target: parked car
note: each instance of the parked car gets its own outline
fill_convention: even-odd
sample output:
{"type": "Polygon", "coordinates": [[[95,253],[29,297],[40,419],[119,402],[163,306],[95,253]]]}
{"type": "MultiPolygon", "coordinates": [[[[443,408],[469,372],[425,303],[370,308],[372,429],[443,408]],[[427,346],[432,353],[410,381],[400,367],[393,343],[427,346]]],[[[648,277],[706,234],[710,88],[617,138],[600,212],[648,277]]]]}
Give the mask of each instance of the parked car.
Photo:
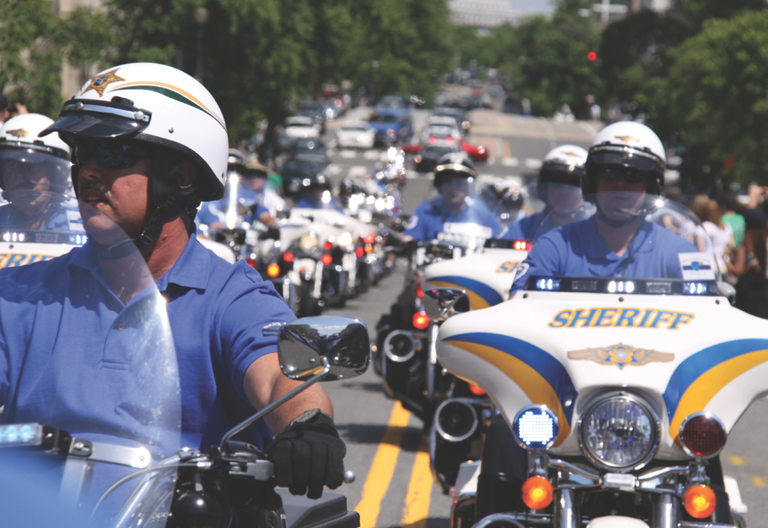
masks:
{"type": "Polygon", "coordinates": [[[312,117],[304,116],[287,117],[284,132],[289,137],[295,138],[320,137],[320,128],[312,117]]]}
{"type": "Polygon", "coordinates": [[[343,123],[337,131],[337,141],[340,148],[373,148],[375,141],[376,131],[372,125],[363,121],[349,121],[343,123]]]}

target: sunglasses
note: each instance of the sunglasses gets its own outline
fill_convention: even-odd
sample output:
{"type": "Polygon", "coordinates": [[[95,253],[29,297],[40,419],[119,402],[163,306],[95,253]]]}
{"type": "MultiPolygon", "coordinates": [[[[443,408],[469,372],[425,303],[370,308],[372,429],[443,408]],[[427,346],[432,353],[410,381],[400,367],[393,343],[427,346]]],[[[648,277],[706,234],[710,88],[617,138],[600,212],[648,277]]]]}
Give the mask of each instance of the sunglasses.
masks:
{"type": "Polygon", "coordinates": [[[607,180],[616,180],[620,175],[624,177],[625,181],[631,184],[637,184],[643,182],[647,176],[647,172],[623,167],[612,167],[602,167],[599,173],[601,178],[607,180]]]}
{"type": "Polygon", "coordinates": [[[126,169],[134,166],[139,158],[146,158],[151,156],[151,152],[147,149],[142,148],[134,145],[115,143],[102,143],[98,144],[75,144],[74,151],[74,163],[81,169],[92,156],[102,168],[111,169],[126,169]]]}

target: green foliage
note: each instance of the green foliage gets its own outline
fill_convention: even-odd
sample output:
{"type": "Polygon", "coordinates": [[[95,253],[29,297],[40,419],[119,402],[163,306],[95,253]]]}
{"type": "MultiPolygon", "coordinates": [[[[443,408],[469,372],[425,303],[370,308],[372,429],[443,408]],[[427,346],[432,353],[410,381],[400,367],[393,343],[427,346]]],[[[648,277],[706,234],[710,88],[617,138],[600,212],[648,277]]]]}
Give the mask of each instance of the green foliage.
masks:
{"type": "Polygon", "coordinates": [[[768,92],[768,10],[757,12],[747,12],[730,19],[713,19],[706,21],[701,32],[670,52],[671,66],[665,88],[669,95],[668,119],[674,122],[696,165],[710,167],[713,174],[721,174],[727,179],[744,183],[755,180],[768,184],[768,92]],[[735,162],[729,170],[724,169],[723,162],[731,156],[735,162]]]}

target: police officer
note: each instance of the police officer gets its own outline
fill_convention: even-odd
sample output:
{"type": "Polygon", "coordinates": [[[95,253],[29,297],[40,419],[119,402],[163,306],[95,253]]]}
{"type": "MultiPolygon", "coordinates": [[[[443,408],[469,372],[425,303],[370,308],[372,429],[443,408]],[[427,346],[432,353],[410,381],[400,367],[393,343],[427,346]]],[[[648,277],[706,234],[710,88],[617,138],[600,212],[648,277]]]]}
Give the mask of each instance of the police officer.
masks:
{"type": "Polygon", "coordinates": [[[584,167],[587,157],[587,151],[575,145],[561,145],[547,153],[542,163],[537,182],[537,195],[546,205],[545,209],[509,225],[500,238],[511,240],[526,240],[533,241],[551,229],[572,222],[582,204],[581,195],[581,181],[584,174],[584,167]]]}
{"type": "MultiPolygon", "coordinates": [[[[232,266],[202,247],[194,233],[194,218],[199,202],[221,199],[227,167],[227,131],[221,112],[212,95],[194,78],[174,68],[158,64],[136,63],[109,68],[93,77],[62,107],[59,120],[40,135],[56,133],[73,148],[72,180],[89,242],[61,257],[27,266],[0,270],[0,327],[4,329],[0,345],[0,404],[5,404],[4,420],[35,421],[34,408],[67,400],[80,401],[86,387],[70,385],[68,371],[97,385],[110,367],[100,360],[105,337],[124,328],[114,328],[115,318],[142,300],[143,283],[123,273],[126,263],[141,258],[165,299],[177,357],[182,405],[181,432],[185,445],[197,450],[219,442],[227,430],[298,385],[280,371],[274,328],[295,318],[270,283],[242,261],[232,266]],[[46,286],[45,300],[32,310],[22,308],[12,294],[19,285],[46,286]]],[[[289,486],[292,493],[320,496],[323,486],[336,487],[342,483],[345,448],[334,427],[330,400],[320,386],[314,385],[267,416],[266,423],[250,428],[243,439],[260,446],[272,431],[276,436],[270,447],[278,485],[289,486]]],[[[63,423],[81,424],[80,412],[90,413],[88,418],[120,427],[121,413],[102,401],[87,401],[86,409],[78,405],[65,406],[55,418],[63,423]]],[[[102,391],[108,401],[109,386],[102,391]]]]}
{"type": "Polygon", "coordinates": [[[437,197],[423,201],[414,212],[403,234],[403,240],[429,241],[436,238],[438,234],[449,231],[490,238],[498,236],[501,231],[499,220],[480,202],[472,199],[469,194],[476,175],[475,167],[464,153],[450,153],[440,159],[434,173],[434,185],[439,193],[437,197]],[[463,224],[475,224],[481,227],[481,231],[470,228],[463,229],[463,224]]]}
{"type": "Polygon", "coordinates": [[[589,151],[583,183],[583,195],[596,204],[596,214],[588,219],[566,225],[549,232],[539,239],[516,275],[510,294],[514,294],[525,285],[527,278],[534,275],[557,276],[594,276],[661,277],[678,278],[682,276],[678,257],[678,253],[697,252],[696,248],[685,239],[654,223],[648,221],[644,218],[655,211],[664,185],[665,155],[662,143],[653,131],[643,124],[632,122],[619,122],[604,128],[596,137],[589,151]]]}
{"type": "Polygon", "coordinates": [[[0,186],[3,198],[11,203],[0,207],[0,226],[4,229],[62,231],[80,231],[79,215],[73,203],[66,204],[73,199],[67,195],[70,173],[70,148],[55,134],[40,138],[39,133],[53,123],[52,119],[39,114],[24,114],[7,120],[0,130],[0,186]]]}
{"type": "Polygon", "coordinates": [[[302,186],[298,193],[297,200],[295,205],[297,208],[318,209],[324,209],[328,208],[336,210],[343,214],[343,210],[339,208],[337,204],[333,203],[331,195],[332,186],[326,175],[319,173],[311,177],[302,181],[302,186]]]}

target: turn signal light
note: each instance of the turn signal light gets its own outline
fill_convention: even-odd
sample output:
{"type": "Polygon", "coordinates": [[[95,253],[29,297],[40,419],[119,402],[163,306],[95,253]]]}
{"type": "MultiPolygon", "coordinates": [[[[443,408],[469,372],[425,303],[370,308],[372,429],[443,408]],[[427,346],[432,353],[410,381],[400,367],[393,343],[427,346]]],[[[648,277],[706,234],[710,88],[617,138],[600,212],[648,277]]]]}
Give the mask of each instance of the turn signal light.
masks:
{"type": "Polygon", "coordinates": [[[374,244],[376,240],[376,235],[373,233],[368,233],[364,238],[364,243],[367,244],[374,244]]]}
{"type": "Polygon", "coordinates": [[[364,250],[366,254],[370,254],[373,250],[373,246],[370,244],[366,244],[364,250]]]}
{"type": "Polygon", "coordinates": [[[332,260],[332,256],[329,254],[323,254],[321,258],[321,262],[326,266],[331,264],[333,259],[332,260]]]}
{"type": "Polygon", "coordinates": [[[355,253],[358,259],[364,257],[365,253],[365,251],[363,247],[357,247],[355,250],[355,253]]]}
{"type": "Polygon", "coordinates": [[[330,241],[326,241],[324,245],[324,249],[327,251],[329,251],[332,249],[333,245],[330,241]]]}
{"type": "Polygon", "coordinates": [[[267,268],[267,272],[268,276],[274,278],[280,275],[280,267],[279,265],[275,263],[270,263],[267,268]]]}
{"type": "Polygon", "coordinates": [[[552,503],[554,497],[553,492],[553,487],[549,480],[542,476],[532,476],[525,481],[522,487],[522,497],[523,501],[527,507],[536,510],[544,509],[552,503]]]}
{"type": "Polygon", "coordinates": [[[416,295],[419,299],[424,297],[424,293],[422,288],[421,281],[417,281],[414,287],[416,295]]]}
{"type": "Polygon", "coordinates": [[[283,254],[283,258],[286,263],[293,263],[295,259],[295,255],[291,252],[287,251],[283,254]]]}
{"type": "Polygon", "coordinates": [[[688,417],[682,424],[680,429],[679,438],[681,444],[686,452],[693,456],[704,458],[709,458],[719,453],[725,445],[726,437],[724,426],[718,418],[709,412],[704,413],[696,413],[688,417]]]}
{"type": "Polygon", "coordinates": [[[429,325],[430,320],[425,311],[421,311],[414,314],[413,319],[413,326],[418,329],[422,330],[426,329],[429,325]]]}
{"type": "Polygon", "coordinates": [[[705,485],[696,485],[689,488],[684,495],[684,507],[688,514],[697,519],[701,519],[709,517],[715,511],[717,504],[715,493],[711,488],[705,485]]]}
{"type": "Polygon", "coordinates": [[[469,384],[469,389],[472,394],[478,396],[482,396],[486,394],[486,393],[483,389],[478,386],[473,384],[469,384]]]}

